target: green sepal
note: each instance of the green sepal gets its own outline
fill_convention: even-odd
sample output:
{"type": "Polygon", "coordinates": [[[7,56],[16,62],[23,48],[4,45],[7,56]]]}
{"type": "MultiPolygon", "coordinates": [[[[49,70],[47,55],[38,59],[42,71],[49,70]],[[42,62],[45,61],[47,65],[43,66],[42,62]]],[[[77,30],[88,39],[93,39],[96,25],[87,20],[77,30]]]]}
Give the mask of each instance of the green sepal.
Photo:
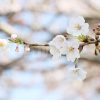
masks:
{"type": "Polygon", "coordinates": [[[9,39],[9,41],[15,43],[20,44],[24,44],[23,40],[19,38],[15,38],[17,39],[9,39]]]}

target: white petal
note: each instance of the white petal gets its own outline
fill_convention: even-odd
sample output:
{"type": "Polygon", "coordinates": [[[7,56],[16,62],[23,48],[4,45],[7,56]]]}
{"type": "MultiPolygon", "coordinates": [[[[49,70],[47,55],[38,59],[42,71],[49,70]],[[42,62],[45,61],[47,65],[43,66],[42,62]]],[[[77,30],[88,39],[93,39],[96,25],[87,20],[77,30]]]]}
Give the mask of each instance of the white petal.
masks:
{"type": "Polygon", "coordinates": [[[48,47],[50,48],[50,53],[53,55],[59,54],[60,53],[58,49],[56,47],[52,46],[48,47]]]}
{"type": "Polygon", "coordinates": [[[83,33],[81,34],[86,35],[87,35],[89,31],[89,25],[90,24],[86,23],[82,26],[82,29],[83,33]]]}
{"type": "Polygon", "coordinates": [[[79,79],[82,80],[84,80],[86,78],[87,72],[82,69],[80,69],[79,75],[79,79]]]}
{"type": "Polygon", "coordinates": [[[54,46],[58,49],[62,48],[63,44],[66,40],[64,36],[60,35],[58,35],[51,41],[50,41],[49,45],[53,45],[54,46]]]}
{"type": "Polygon", "coordinates": [[[69,61],[74,62],[76,58],[73,54],[69,53],[71,54],[68,53],[66,57],[67,57],[67,61],[69,61]]]}
{"type": "Polygon", "coordinates": [[[67,54],[66,58],[67,56],[67,61],[69,61],[74,62],[76,58],[80,58],[79,50],[77,49],[76,49],[72,52],[68,52],[67,50],[67,54]]]}
{"type": "Polygon", "coordinates": [[[86,77],[87,72],[80,68],[72,68],[68,69],[68,75],[71,80],[80,80],[81,81],[85,79],[86,77]]]}
{"type": "Polygon", "coordinates": [[[71,46],[75,48],[78,48],[79,46],[79,41],[76,39],[72,39],[68,40],[68,46],[71,47],[71,46]]]}

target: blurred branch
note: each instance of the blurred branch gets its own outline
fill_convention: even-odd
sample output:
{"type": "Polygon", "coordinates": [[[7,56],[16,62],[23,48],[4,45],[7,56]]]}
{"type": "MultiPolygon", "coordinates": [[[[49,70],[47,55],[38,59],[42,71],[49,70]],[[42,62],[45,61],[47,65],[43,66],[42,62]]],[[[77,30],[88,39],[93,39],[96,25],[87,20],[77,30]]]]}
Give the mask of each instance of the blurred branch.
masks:
{"type": "Polygon", "coordinates": [[[6,23],[0,23],[0,30],[4,32],[9,35],[14,34],[18,34],[18,32],[10,25],[6,23]]]}
{"type": "MultiPolygon", "coordinates": [[[[48,69],[49,68],[39,69],[34,69],[36,68],[32,69],[32,72],[36,73],[39,72],[40,73],[41,72],[42,73],[50,71],[54,71],[60,69],[62,69],[66,67],[66,64],[61,64],[57,67],[52,67],[48,69]]],[[[23,59],[26,55],[24,55],[18,59],[15,60],[8,64],[2,65],[0,65],[0,69],[1,68],[0,70],[5,70],[6,69],[12,68],[12,66],[19,63],[19,61],[23,59]]],[[[79,59],[81,63],[82,62],[84,61],[90,63],[92,65],[93,63],[93,65],[97,64],[95,65],[100,66],[100,62],[95,60],[91,60],[86,58],[81,58],[79,59]]],[[[23,65],[22,64],[22,66],[23,66],[23,65]]]]}
{"type": "Polygon", "coordinates": [[[15,65],[17,63],[27,55],[25,54],[21,56],[21,57],[14,60],[7,64],[0,64],[1,71],[3,69],[7,69],[11,68],[11,66],[15,65]]]}

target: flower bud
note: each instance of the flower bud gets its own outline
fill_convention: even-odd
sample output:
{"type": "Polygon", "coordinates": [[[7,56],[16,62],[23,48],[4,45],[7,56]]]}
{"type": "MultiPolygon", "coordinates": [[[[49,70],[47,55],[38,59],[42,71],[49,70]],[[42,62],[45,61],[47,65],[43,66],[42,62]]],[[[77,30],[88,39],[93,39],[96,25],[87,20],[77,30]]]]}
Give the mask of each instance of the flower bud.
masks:
{"type": "Polygon", "coordinates": [[[30,50],[29,46],[25,46],[25,48],[24,48],[26,52],[29,52],[30,50]]]}
{"type": "Polygon", "coordinates": [[[93,30],[93,31],[96,35],[100,35],[100,24],[98,24],[93,30]]]}
{"type": "Polygon", "coordinates": [[[12,34],[11,37],[11,39],[16,39],[17,37],[17,35],[16,34],[12,34]]]}
{"type": "Polygon", "coordinates": [[[96,27],[100,28],[100,25],[99,25],[96,27]]]}

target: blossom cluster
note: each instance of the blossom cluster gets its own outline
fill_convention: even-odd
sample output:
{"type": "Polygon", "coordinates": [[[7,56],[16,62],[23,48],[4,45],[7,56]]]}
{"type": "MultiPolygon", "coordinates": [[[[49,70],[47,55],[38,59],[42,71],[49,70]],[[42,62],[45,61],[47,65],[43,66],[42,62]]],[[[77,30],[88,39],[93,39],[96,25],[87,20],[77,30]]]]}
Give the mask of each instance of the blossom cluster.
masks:
{"type": "Polygon", "coordinates": [[[60,58],[62,56],[66,56],[66,61],[71,62],[75,65],[67,70],[69,71],[67,72],[69,77],[71,78],[69,79],[76,80],[81,80],[81,81],[85,79],[86,77],[87,72],[82,68],[79,68],[78,65],[78,60],[80,57],[80,55],[84,45],[82,45],[82,43],[87,44],[89,44],[94,43],[96,48],[95,50],[95,54],[100,54],[100,44],[99,46],[100,38],[99,40],[100,32],[100,25],[96,26],[97,27],[93,29],[93,31],[95,35],[95,39],[91,38],[89,35],[89,24],[85,22],[85,19],[81,16],[77,16],[79,17],[75,17],[69,20],[68,25],[66,29],[67,34],[66,36],[62,35],[57,35],[57,36],[53,38],[54,39],[47,44],[45,45],[30,44],[26,43],[20,38],[15,34],[12,34],[10,39],[6,40],[7,39],[0,39],[0,48],[5,48],[10,42],[18,44],[16,46],[16,51],[20,51],[18,49],[18,45],[24,45],[25,49],[25,51],[30,51],[30,47],[33,46],[49,46],[50,52],[53,57],[54,60],[56,60],[60,58]]]}
{"type": "Polygon", "coordinates": [[[76,66],[76,62],[80,57],[80,49],[79,51],[80,42],[83,42],[79,40],[83,40],[88,36],[89,30],[89,24],[87,23],[85,23],[85,21],[83,17],[82,16],[78,16],[78,17],[73,18],[69,21],[67,29],[67,33],[69,34],[69,38],[65,37],[62,35],[57,35],[53,40],[49,42],[50,52],[53,56],[53,59],[57,59],[62,56],[65,55],[68,62],[69,61],[75,63],[75,65],[69,72],[72,74],[69,76],[72,76],[72,78],[77,79],[75,78],[83,80],[86,78],[86,73],[83,69],[79,68],[76,68],[79,66],[76,66]]]}

